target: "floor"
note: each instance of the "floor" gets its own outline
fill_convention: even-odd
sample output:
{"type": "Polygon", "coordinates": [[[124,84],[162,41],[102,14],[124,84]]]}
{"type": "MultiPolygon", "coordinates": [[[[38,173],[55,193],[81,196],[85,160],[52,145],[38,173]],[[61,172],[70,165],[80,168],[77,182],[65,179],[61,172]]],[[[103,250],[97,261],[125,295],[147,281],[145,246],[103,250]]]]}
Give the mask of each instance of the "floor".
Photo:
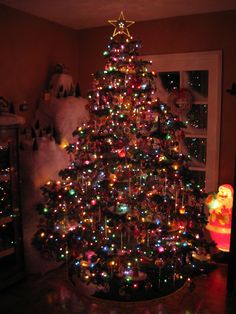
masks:
{"type": "Polygon", "coordinates": [[[34,276],[10,288],[0,295],[0,313],[3,314],[127,314],[218,314],[236,314],[236,294],[235,292],[230,295],[226,295],[226,286],[227,266],[218,264],[217,268],[207,275],[202,275],[194,279],[194,288],[190,288],[186,286],[181,290],[170,296],[162,299],[139,303],[131,304],[113,303],[92,298],[88,298],[82,297],[79,289],[74,287],[67,278],[65,268],[62,267],[40,278],[34,276]]]}

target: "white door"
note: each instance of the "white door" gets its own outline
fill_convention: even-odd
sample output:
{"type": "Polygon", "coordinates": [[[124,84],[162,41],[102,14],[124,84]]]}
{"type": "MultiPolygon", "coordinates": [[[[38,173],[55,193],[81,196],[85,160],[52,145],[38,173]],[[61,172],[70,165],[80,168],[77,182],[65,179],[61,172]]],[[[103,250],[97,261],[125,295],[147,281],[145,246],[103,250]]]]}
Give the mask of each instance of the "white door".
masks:
{"type": "Polygon", "coordinates": [[[167,103],[176,110],[181,120],[186,121],[185,137],[182,141],[181,148],[182,152],[191,156],[190,168],[199,185],[205,192],[216,191],[218,186],[219,160],[220,129],[221,99],[222,51],[210,51],[205,52],[159,55],[151,55],[141,57],[146,60],[152,60],[152,70],[156,71],[158,75],[156,93],[162,102],[167,103]],[[185,101],[188,105],[180,104],[185,101]]]}

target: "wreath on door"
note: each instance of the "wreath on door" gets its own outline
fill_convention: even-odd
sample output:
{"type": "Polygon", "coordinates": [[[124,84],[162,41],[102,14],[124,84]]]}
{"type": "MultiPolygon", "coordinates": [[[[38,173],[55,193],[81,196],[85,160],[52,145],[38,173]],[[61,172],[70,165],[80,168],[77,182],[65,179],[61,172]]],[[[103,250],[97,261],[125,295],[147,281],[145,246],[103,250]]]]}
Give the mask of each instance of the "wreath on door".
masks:
{"type": "Polygon", "coordinates": [[[189,89],[185,88],[180,88],[182,89],[174,89],[170,94],[168,98],[168,104],[173,115],[185,117],[187,113],[188,113],[192,106],[193,100],[193,96],[189,89]]]}

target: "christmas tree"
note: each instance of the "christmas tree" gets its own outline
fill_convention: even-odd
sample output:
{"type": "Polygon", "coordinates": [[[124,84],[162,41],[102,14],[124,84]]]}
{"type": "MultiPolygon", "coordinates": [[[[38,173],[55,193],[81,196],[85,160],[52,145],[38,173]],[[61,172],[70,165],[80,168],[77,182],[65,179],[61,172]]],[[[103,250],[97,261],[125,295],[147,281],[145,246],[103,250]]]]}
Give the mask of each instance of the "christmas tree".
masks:
{"type": "Polygon", "coordinates": [[[39,228],[33,241],[46,257],[54,256],[59,260],[66,260],[71,278],[94,288],[95,295],[116,300],[133,300],[148,299],[170,293],[182,285],[192,273],[198,262],[193,258],[201,255],[201,251],[205,251],[208,246],[203,236],[206,222],[202,194],[192,179],[188,167],[188,158],[179,151],[178,138],[184,125],[178,118],[172,114],[167,106],[154,97],[156,74],[148,69],[151,62],[139,58],[140,42],[132,39],[128,29],[134,22],[125,20],[122,12],[117,21],[108,21],[116,27],[106,50],[103,54],[106,59],[105,69],[95,73],[93,79],[93,87],[89,94],[91,120],[74,131],[75,141],[66,148],[70,156],[70,165],[65,169],[60,171],[61,181],[50,181],[41,188],[46,202],[38,207],[41,217],[39,228]]]}

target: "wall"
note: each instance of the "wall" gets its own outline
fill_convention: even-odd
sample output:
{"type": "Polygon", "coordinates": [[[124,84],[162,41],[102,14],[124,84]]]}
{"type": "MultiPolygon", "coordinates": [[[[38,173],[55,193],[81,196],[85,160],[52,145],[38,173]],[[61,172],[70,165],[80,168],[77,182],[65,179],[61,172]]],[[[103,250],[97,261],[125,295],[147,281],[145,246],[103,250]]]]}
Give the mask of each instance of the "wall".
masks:
{"type": "MultiPolygon", "coordinates": [[[[113,30],[112,26],[76,31],[67,28],[4,6],[0,4],[0,36],[1,40],[0,57],[0,95],[13,102],[17,110],[19,104],[26,100],[30,105],[29,111],[20,113],[25,116],[27,123],[30,123],[41,94],[47,85],[51,69],[56,62],[64,63],[69,69],[75,81],[79,81],[83,96],[86,96],[87,91],[91,86],[91,73],[104,67],[104,61],[102,54],[106,47],[113,30]]],[[[236,114],[236,97],[226,93],[226,89],[230,87],[233,81],[236,81],[236,41],[234,40],[236,32],[236,11],[224,12],[172,18],[145,22],[138,22],[129,28],[135,38],[142,40],[143,46],[141,54],[157,54],[213,50],[223,50],[223,82],[222,93],[223,97],[222,106],[221,141],[220,164],[220,183],[228,182],[232,184],[236,144],[236,125],[234,121],[236,114]]]]}
{"type": "Polygon", "coordinates": [[[50,72],[56,63],[64,63],[69,69],[76,82],[78,78],[78,58],[77,31],[67,28],[10,8],[0,5],[0,36],[1,40],[0,51],[0,95],[13,102],[17,112],[20,104],[25,100],[30,104],[29,110],[20,114],[26,117],[27,123],[30,123],[38,101],[42,92],[47,86],[49,78],[50,72]]]}
{"type": "MultiPolygon", "coordinates": [[[[223,56],[222,116],[221,128],[220,153],[220,174],[219,183],[233,183],[235,154],[236,150],[236,125],[235,121],[236,113],[236,97],[226,93],[226,89],[230,88],[233,82],[236,82],[236,43],[235,39],[236,29],[236,10],[224,12],[171,18],[159,20],[143,22],[138,22],[130,27],[130,31],[134,38],[142,40],[142,50],[141,54],[156,54],[177,53],[214,50],[223,50],[223,56]]],[[[82,92],[85,96],[87,90],[91,87],[91,73],[103,68],[104,64],[102,53],[106,48],[113,30],[112,26],[90,29],[78,31],[79,45],[79,72],[82,78],[81,85],[82,92]]],[[[132,20],[132,16],[127,18],[132,20]]]]}

